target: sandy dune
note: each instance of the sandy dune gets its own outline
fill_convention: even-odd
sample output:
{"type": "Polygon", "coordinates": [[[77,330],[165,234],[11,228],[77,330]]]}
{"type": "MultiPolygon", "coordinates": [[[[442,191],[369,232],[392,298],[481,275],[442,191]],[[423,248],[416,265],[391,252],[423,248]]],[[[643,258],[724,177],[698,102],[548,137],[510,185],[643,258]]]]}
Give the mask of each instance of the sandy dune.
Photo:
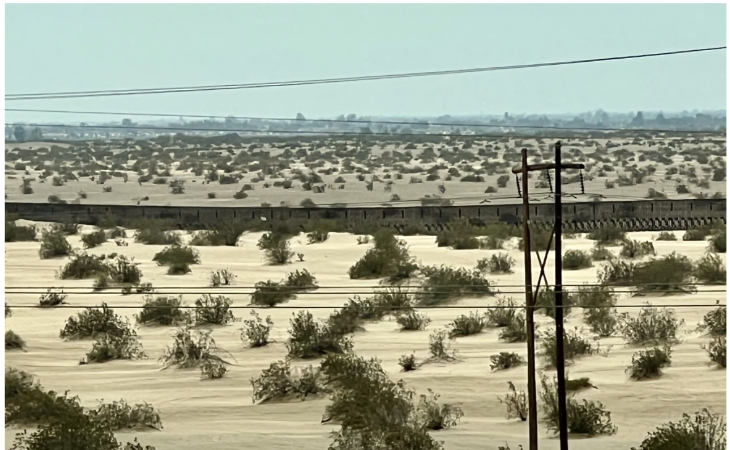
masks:
{"type": "MultiPolygon", "coordinates": [[[[136,434],[143,443],[170,450],[309,449],[325,450],[330,442],[328,433],[337,427],[319,424],[327,398],[282,404],[252,405],[250,378],[255,377],[272,362],[284,358],[289,316],[299,309],[325,305],[333,308],[311,309],[315,317],[324,317],[347,301],[347,295],[330,295],[326,292],[372,291],[376,281],[349,281],[346,271],[369,247],[356,245],[354,235],[333,234],[326,243],[307,245],[303,235],[291,239],[293,251],[305,253],[305,261],[283,266],[265,266],[256,244],[259,234],[246,234],[237,248],[200,247],[202,263],[187,276],[169,276],[150,259],[163,247],[132,244],[128,247],[116,247],[112,241],[91,251],[95,253],[119,252],[140,261],[145,281],[152,282],[159,292],[189,292],[182,297],[189,305],[203,292],[227,292],[237,306],[247,305],[249,287],[260,280],[279,279],[294,269],[306,268],[316,276],[322,288],[275,308],[257,311],[263,316],[270,315],[276,324],[271,336],[279,342],[262,349],[246,349],[237,335],[240,324],[216,328],[213,334],[219,345],[233,354],[237,363],[223,380],[199,381],[199,370],[161,370],[156,360],[171,341],[172,328],[140,328],[141,341],[150,359],[79,366],[78,362],[92,345],[90,341],[64,342],[57,335],[66,318],[79,310],[16,308],[4,324],[27,341],[27,352],[6,353],[6,364],[37,374],[44,387],[79,395],[84,406],[94,406],[99,399],[110,401],[123,398],[130,403],[149,402],[161,411],[164,430],[136,434]],[[238,276],[235,288],[206,288],[210,271],[227,267],[238,276]]],[[[526,367],[491,373],[488,356],[504,350],[526,355],[526,344],[506,344],[498,341],[498,330],[491,329],[478,336],[457,339],[453,345],[462,361],[456,363],[430,364],[412,373],[399,373],[398,358],[415,350],[417,359],[428,357],[428,335],[458,316],[494,303],[496,298],[462,300],[457,303],[470,309],[433,309],[425,311],[433,321],[425,331],[401,333],[392,319],[372,324],[354,337],[355,351],[365,357],[377,356],[393,378],[401,377],[420,394],[431,388],[442,395],[441,401],[462,405],[465,415],[458,427],[433,434],[449,449],[489,449],[508,441],[514,450],[518,444],[527,445],[527,423],[505,419],[505,411],[496,398],[507,393],[507,381],[513,381],[519,389],[526,390],[526,367]]],[[[619,430],[614,436],[571,440],[571,450],[623,450],[639,444],[648,431],[660,424],[706,407],[717,413],[726,410],[726,371],[712,367],[700,344],[709,340],[693,330],[710,307],[677,307],[678,316],[684,320],[684,341],[673,350],[673,363],[659,380],[640,382],[629,381],[624,371],[636,349],[627,347],[619,336],[601,341],[601,345],[614,345],[607,357],[598,355],[579,359],[569,367],[570,377],[589,377],[598,388],[579,393],[577,397],[604,402],[619,430]]],[[[48,287],[84,287],[68,297],[70,306],[93,306],[105,301],[114,306],[141,306],[141,295],[121,296],[117,290],[92,294],[91,280],[59,281],[54,274],[63,260],[38,260],[38,242],[6,243],[6,288],[29,287],[33,294],[6,294],[10,305],[36,305],[41,291],[48,287]]],[[[433,236],[406,237],[412,255],[425,264],[447,264],[473,267],[478,259],[492,255],[495,251],[437,249],[433,236]]],[[[698,294],[652,298],[654,305],[706,304],[725,303],[724,287],[699,287],[698,294]]],[[[523,254],[509,250],[517,262],[514,275],[491,276],[505,296],[523,299],[519,286],[523,281],[523,254]]],[[[696,260],[705,252],[705,242],[653,242],[660,256],[675,250],[696,260]]],[[[591,269],[564,272],[565,284],[595,283],[598,263],[591,269]]],[[[541,425],[541,449],[558,449],[558,441],[541,425]]],[[[566,240],[566,248],[590,249],[592,241],[581,238],[566,240]]],[[[566,327],[582,326],[580,310],[573,310],[566,327]]],[[[619,296],[619,305],[641,304],[647,298],[629,298],[624,294],[619,296]]],[[[652,233],[632,233],[632,239],[651,240],[652,233]]],[[[247,320],[250,310],[237,308],[236,316],[247,320]]],[[[5,447],[10,448],[15,429],[6,433],[5,447]]],[[[116,309],[131,319],[138,309],[116,309]]],[[[68,238],[74,247],[81,247],[78,235],[68,238]]],[[[543,329],[551,320],[538,314],[543,329]]],[[[131,440],[133,434],[119,433],[120,439],[131,440]]],[[[535,281],[539,263],[533,256],[535,281]]],[[[549,280],[553,274],[551,261],[548,268],[549,280]]],[[[639,312],[619,306],[619,311],[639,312]]]]}

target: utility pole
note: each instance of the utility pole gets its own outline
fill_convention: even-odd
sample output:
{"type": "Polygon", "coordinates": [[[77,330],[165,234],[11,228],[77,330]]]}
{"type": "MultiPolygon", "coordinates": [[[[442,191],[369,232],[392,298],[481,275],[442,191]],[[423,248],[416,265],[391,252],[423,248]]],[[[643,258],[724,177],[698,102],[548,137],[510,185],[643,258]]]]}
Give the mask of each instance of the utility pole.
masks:
{"type": "Polygon", "coordinates": [[[556,169],[555,198],[556,207],[555,216],[556,276],[555,290],[556,318],[556,330],[558,386],[559,420],[560,442],[561,450],[568,450],[566,398],[564,364],[562,290],[562,254],[561,250],[562,236],[562,203],[560,198],[562,186],[560,175],[561,169],[584,169],[584,164],[562,164],[559,154],[561,146],[560,141],[556,145],[556,164],[547,163],[527,165],[527,148],[522,149],[522,166],[511,169],[513,173],[522,175],[523,221],[523,229],[525,260],[525,283],[528,368],[529,450],[538,450],[537,432],[537,406],[534,315],[535,306],[533,293],[532,278],[529,200],[528,173],[534,171],[542,171],[556,169]]]}

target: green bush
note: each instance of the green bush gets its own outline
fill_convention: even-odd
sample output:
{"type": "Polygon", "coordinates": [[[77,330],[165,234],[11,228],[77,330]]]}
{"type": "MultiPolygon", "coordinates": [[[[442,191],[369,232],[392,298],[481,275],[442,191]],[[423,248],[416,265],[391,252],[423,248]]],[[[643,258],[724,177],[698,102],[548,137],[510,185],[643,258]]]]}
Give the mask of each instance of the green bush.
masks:
{"type": "Polygon", "coordinates": [[[482,332],[487,327],[488,321],[486,314],[481,314],[474,312],[470,312],[469,316],[463,315],[458,316],[454,321],[447,325],[449,329],[449,339],[453,339],[457,337],[463,337],[478,334],[482,332]]]}
{"type": "Polygon", "coordinates": [[[146,358],[146,355],[143,350],[136,333],[129,328],[123,335],[107,334],[101,334],[96,339],[82,364],[95,363],[102,363],[114,360],[130,360],[146,358]]]}
{"type": "Polygon", "coordinates": [[[102,257],[94,255],[90,255],[85,252],[71,254],[70,260],[58,271],[57,275],[61,280],[70,279],[84,279],[95,278],[100,275],[105,275],[108,269],[102,257]]]}
{"type": "Polygon", "coordinates": [[[208,294],[204,294],[197,299],[195,305],[196,307],[193,321],[195,325],[225,325],[237,321],[231,310],[231,299],[222,295],[214,296],[208,294]]]}
{"type": "Polygon", "coordinates": [[[156,325],[163,326],[177,326],[187,324],[192,320],[190,314],[181,308],[182,300],[181,296],[157,296],[149,294],[143,297],[144,304],[140,313],[134,316],[138,324],[146,326],[152,326],[156,325]]]}
{"type": "Polygon", "coordinates": [[[713,284],[722,285],[726,284],[727,279],[726,268],[722,259],[716,253],[707,253],[697,263],[694,269],[694,275],[698,282],[709,284],[713,284]]]}
{"type": "Polygon", "coordinates": [[[352,341],[348,338],[336,333],[325,322],[324,324],[315,322],[312,315],[307,311],[300,311],[290,320],[289,337],[286,346],[289,356],[294,358],[309,359],[318,357],[330,353],[343,353],[352,350],[352,341]]]}
{"type": "Polygon", "coordinates": [[[563,268],[567,270],[579,270],[589,268],[593,266],[591,257],[589,253],[584,251],[574,250],[567,250],[563,256],[563,268]]]}
{"type": "Polygon", "coordinates": [[[671,349],[668,345],[661,348],[656,347],[635,353],[632,357],[631,365],[625,370],[633,380],[642,380],[661,377],[661,369],[671,364],[671,349]]]}
{"type": "Polygon", "coordinates": [[[422,284],[420,291],[416,296],[417,305],[426,306],[432,306],[442,304],[449,301],[465,297],[483,297],[493,295],[493,291],[490,283],[479,270],[472,270],[461,268],[455,268],[443,266],[437,267],[421,267],[421,272],[427,277],[422,284]]]}
{"type": "Polygon", "coordinates": [[[252,348],[256,348],[265,346],[270,342],[269,338],[270,332],[273,327],[273,322],[268,315],[265,321],[253,310],[250,313],[253,318],[248,320],[244,320],[244,326],[240,329],[241,333],[240,337],[242,341],[252,348]]]}
{"type": "MultiPolygon", "coordinates": [[[[593,346],[589,340],[580,334],[577,329],[571,330],[564,330],[563,336],[564,354],[566,363],[573,360],[577,357],[595,354],[599,352],[599,346],[593,346]]],[[[540,335],[541,356],[546,362],[548,367],[556,367],[557,361],[556,332],[553,328],[540,335]]]]}
{"type": "Polygon", "coordinates": [[[283,361],[273,362],[268,368],[263,370],[259,378],[250,380],[253,389],[252,398],[253,403],[264,403],[276,400],[282,400],[292,397],[302,400],[311,395],[321,394],[327,392],[322,380],[320,369],[309,366],[293,373],[288,358],[283,361]]]}
{"type": "Polygon", "coordinates": [[[85,250],[86,249],[94,248],[106,242],[107,238],[106,233],[102,230],[98,230],[91,233],[82,234],[81,237],[85,250]]]}
{"type": "Polygon", "coordinates": [[[705,333],[704,332],[708,330],[712,336],[727,335],[726,324],[726,306],[721,306],[707,313],[704,317],[702,322],[698,326],[696,331],[705,333]]]}
{"type": "Polygon", "coordinates": [[[621,257],[630,259],[639,258],[649,255],[655,256],[656,252],[652,242],[648,241],[642,242],[627,238],[622,243],[622,248],[620,254],[621,257]]]}
{"type": "MultiPolygon", "coordinates": [[[[611,435],[616,433],[617,427],[612,423],[610,412],[606,411],[605,406],[600,402],[589,401],[584,399],[581,403],[574,399],[574,393],[569,393],[566,403],[568,432],[572,434],[584,435],[591,437],[598,435],[611,435]]],[[[555,378],[551,384],[544,374],[541,379],[542,388],[540,395],[544,415],[547,428],[555,434],[559,433],[557,383],[555,378]]]]}
{"type": "Polygon", "coordinates": [[[111,403],[106,403],[100,402],[99,406],[95,409],[90,411],[90,416],[97,422],[114,431],[136,429],[144,430],[149,429],[161,430],[163,428],[159,412],[151,405],[147,403],[131,405],[122,399],[111,403]]]}
{"type": "Polygon", "coordinates": [[[318,287],[318,283],[315,277],[306,269],[296,270],[288,274],[284,280],[283,284],[291,289],[295,292],[302,292],[319,288],[318,287]]]}
{"type": "Polygon", "coordinates": [[[191,247],[175,245],[171,245],[154,255],[153,259],[159,266],[188,265],[201,264],[199,253],[197,250],[191,247]]]}
{"type": "Polygon", "coordinates": [[[500,352],[499,354],[491,355],[490,358],[491,362],[490,367],[492,371],[499,370],[505,370],[511,368],[516,367],[522,364],[523,362],[522,358],[517,354],[513,352],[500,352]]]}
{"type": "Polygon", "coordinates": [[[227,366],[219,360],[207,359],[201,363],[200,368],[201,376],[201,380],[205,380],[218,379],[223,378],[227,372],[227,366]]]}
{"type": "Polygon", "coordinates": [[[701,346],[708,354],[711,360],[722,368],[726,368],[726,337],[723,335],[714,337],[707,346],[703,345],[701,346]]]}
{"type": "Polygon", "coordinates": [[[720,415],[710,413],[708,409],[704,408],[695,414],[694,420],[687,414],[683,414],[683,419],[679,423],[671,422],[659,426],[656,430],[649,433],[638,448],[634,447],[630,450],[657,450],[680,449],[715,450],[724,450],[726,445],[726,425],[720,415]]]}
{"type": "Polygon", "coordinates": [[[279,282],[269,280],[264,282],[257,282],[254,291],[250,295],[250,304],[264,306],[272,307],[289,300],[295,297],[295,290],[279,282]]]}
{"type": "Polygon", "coordinates": [[[363,279],[386,278],[391,282],[396,282],[410,277],[417,267],[413,262],[404,241],[397,239],[391,229],[380,229],[375,233],[374,238],[375,243],[374,247],[368,250],[363,257],[359,260],[349,269],[348,274],[351,279],[363,279]]]}
{"type": "Polygon", "coordinates": [[[647,306],[641,309],[637,317],[631,317],[627,314],[623,314],[621,318],[621,330],[625,339],[629,344],[640,345],[651,343],[657,344],[662,343],[670,344],[679,342],[677,335],[679,328],[684,324],[684,320],[678,320],[673,309],[663,308],[660,309],[653,307],[647,302],[647,306]]]}
{"type": "Polygon", "coordinates": [[[167,274],[170,275],[184,275],[192,272],[191,268],[189,267],[188,263],[182,262],[174,262],[169,264],[167,274]]]}
{"type": "Polygon", "coordinates": [[[99,308],[87,308],[76,315],[68,318],[63,328],[58,335],[62,339],[72,340],[96,338],[102,335],[107,335],[121,337],[127,334],[133,333],[128,320],[123,318],[114,312],[106,303],[102,303],[99,308]]]}
{"type": "Polygon", "coordinates": [[[209,360],[226,364],[230,364],[221,357],[218,353],[224,353],[230,355],[224,350],[218,347],[214,339],[210,337],[211,331],[203,331],[195,330],[195,336],[189,328],[180,328],[175,331],[172,346],[166,347],[160,360],[164,369],[174,366],[181,368],[186,368],[197,367],[209,360]]]}
{"type": "Polygon", "coordinates": [[[41,244],[39,252],[40,259],[47,259],[66,256],[70,255],[72,251],[72,247],[67,240],[64,234],[58,231],[50,230],[52,231],[42,231],[41,244]]]}
{"type": "Polygon", "coordinates": [[[478,260],[476,268],[480,271],[494,274],[501,273],[507,274],[508,273],[513,273],[512,269],[515,264],[515,260],[505,253],[493,254],[489,259],[485,258],[478,260]]]}

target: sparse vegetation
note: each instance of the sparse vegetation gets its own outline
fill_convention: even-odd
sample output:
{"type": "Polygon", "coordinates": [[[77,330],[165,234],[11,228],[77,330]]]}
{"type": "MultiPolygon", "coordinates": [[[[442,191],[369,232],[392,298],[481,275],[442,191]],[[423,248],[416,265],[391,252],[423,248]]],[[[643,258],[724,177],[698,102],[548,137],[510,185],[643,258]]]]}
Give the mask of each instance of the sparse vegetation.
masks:
{"type": "Polygon", "coordinates": [[[591,256],[588,252],[576,250],[567,250],[563,256],[563,268],[567,270],[579,270],[592,267],[592,260],[591,256]]]}
{"type": "Polygon", "coordinates": [[[670,344],[679,342],[677,334],[680,327],[684,324],[684,320],[678,320],[673,309],[652,307],[648,302],[647,306],[641,309],[637,317],[631,317],[626,313],[621,316],[621,330],[625,339],[629,344],[640,345],[649,343],[660,344],[670,344]]]}
{"type": "MultiPolygon", "coordinates": [[[[564,346],[564,354],[566,362],[572,361],[577,357],[595,354],[599,352],[598,346],[593,346],[589,340],[578,332],[577,327],[573,330],[564,330],[563,338],[564,346]]],[[[541,352],[540,356],[546,361],[548,367],[556,367],[557,361],[556,335],[554,329],[551,329],[546,332],[541,334],[540,339],[541,352]]]]}
{"type": "Polygon", "coordinates": [[[494,295],[491,284],[478,269],[471,270],[462,268],[454,268],[441,265],[437,267],[431,266],[421,267],[421,271],[426,277],[421,286],[420,292],[416,296],[417,303],[422,306],[432,306],[437,305],[466,296],[473,297],[481,297],[494,295]]]}
{"type": "Polygon", "coordinates": [[[424,330],[432,320],[424,314],[420,314],[414,310],[411,310],[405,313],[397,315],[396,321],[401,327],[402,330],[407,331],[415,331],[424,330]]]}
{"type": "Polygon", "coordinates": [[[661,369],[671,364],[671,349],[668,345],[662,348],[656,347],[638,352],[633,355],[631,365],[625,370],[633,380],[642,380],[661,377],[661,369]]]}
{"type": "Polygon", "coordinates": [[[709,331],[710,334],[714,336],[727,335],[726,324],[726,306],[721,306],[708,312],[704,317],[702,322],[697,326],[697,331],[702,332],[709,331]]]}
{"type": "Polygon", "coordinates": [[[72,251],[72,248],[66,237],[62,232],[54,230],[43,230],[41,237],[41,244],[39,252],[40,259],[47,259],[66,256],[70,255],[72,251]]]}
{"type": "Polygon", "coordinates": [[[162,326],[178,326],[190,323],[191,319],[190,313],[182,309],[182,296],[157,296],[152,294],[148,294],[143,297],[144,304],[140,313],[134,316],[139,325],[152,326],[157,325],[162,326]]]}
{"type": "Polygon", "coordinates": [[[506,370],[521,365],[523,362],[522,358],[517,354],[513,352],[500,352],[499,354],[491,355],[490,358],[491,363],[490,367],[492,371],[499,370],[506,370]]]}
{"type": "Polygon", "coordinates": [[[712,253],[707,253],[699,260],[694,268],[694,275],[698,282],[708,284],[715,284],[720,285],[725,284],[727,280],[726,267],[719,255],[712,253]]]}
{"type": "Polygon", "coordinates": [[[513,273],[512,269],[515,264],[515,260],[506,253],[499,253],[491,256],[489,259],[485,258],[478,260],[476,267],[478,271],[495,274],[504,274],[513,273]]]}
{"type": "Polygon", "coordinates": [[[444,330],[438,330],[429,335],[429,349],[432,359],[438,361],[452,361],[456,359],[455,352],[451,347],[449,333],[444,330]]]}
{"type": "Polygon", "coordinates": [[[621,257],[630,259],[641,258],[648,255],[655,256],[656,252],[652,242],[648,241],[642,242],[628,238],[623,241],[620,255],[621,257]]]}
{"type": "Polygon", "coordinates": [[[228,353],[218,347],[214,339],[210,337],[211,331],[202,331],[198,330],[192,331],[188,328],[180,328],[175,331],[172,346],[166,347],[160,360],[164,369],[174,366],[181,368],[189,368],[199,366],[207,361],[218,362],[224,364],[230,364],[221,357],[219,353],[228,353]]]}
{"type": "Polygon", "coordinates": [[[273,327],[273,322],[270,316],[266,317],[265,322],[253,309],[250,313],[253,319],[244,320],[244,325],[241,330],[241,338],[249,347],[256,348],[266,346],[270,341],[269,335],[271,330],[273,327]]]}
{"type": "Polygon", "coordinates": [[[352,343],[350,339],[334,332],[328,323],[319,323],[314,320],[312,314],[307,311],[300,311],[290,320],[289,337],[286,345],[289,356],[293,358],[308,359],[315,358],[330,353],[343,353],[352,349],[352,343]]]}
{"type": "Polygon", "coordinates": [[[222,269],[211,272],[210,279],[210,287],[228,286],[232,285],[234,281],[237,276],[231,272],[227,269],[222,269]]]}
{"type": "Polygon", "coordinates": [[[204,294],[194,302],[196,307],[193,319],[194,325],[225,325],[237,321],[230,308],[232,303],[231,299],[222,295],[214,296],[208,294],[204,294]]]}
{"type": "Polygon", "coordinates": [[[527,394],[523,391],[517,391],[513,383],[509,380],[508,384],[510,392],[503,398],[498,398],[501,404],[505,405],[507,412],[506,417],[507,419],[518,418],[523,422],[527,420],[528,413],[527,394]]]}
{"type": "Polygon", "coordinates": [[[447,325],[449,332],[449,339],[453,339],[457,337],[463,337],[481,333],[487,326],[488,321],[486,314],[480,314],[476,312],[470,312],[468,316],[462,315],[458,316],[454,321],[447,325]]]}
{"type": "Polygon", "coordinates": [[[682,421],[665,423],[647,435],[638,448],[634,447],[630,450],[654,450],[677,449],[718,450],[724,450],[726,446],[726,424],[720,415],[712,414],[708,409],[704,408],[691,417],[687,414],[683,414],[682,421]]]}
{"type": "Polygon", "coordinates": [[[719,336],[715,336],[712,341],[710,341],[708,345],[702,345],[701,347],[707,352],[709,357],[712,362],[718,365],[723,368],[726,368],[726,336],[723,335],[719,336]]]}
{"type": "Polygon", "coordinates": [[[292,372],[289,359],[272,363],[268,368],[263,370],[259,378],[250,380],[253,390],[252,399],[253,403],[264,403],[276,400],[284,400],[290,397],[294,397],[303,400],[308,396],[326,393],[327,390],[323,383],[322,376],[320,370],[311,366],[292,372]]]}

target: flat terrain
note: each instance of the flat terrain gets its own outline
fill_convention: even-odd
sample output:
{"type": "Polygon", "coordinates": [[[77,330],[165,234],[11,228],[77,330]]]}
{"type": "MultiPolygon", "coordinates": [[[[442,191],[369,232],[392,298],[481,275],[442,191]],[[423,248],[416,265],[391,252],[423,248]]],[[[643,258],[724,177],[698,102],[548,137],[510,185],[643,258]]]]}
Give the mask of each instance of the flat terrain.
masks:
{"type": "MultiPolygon", "coordinates": [[[[252,405],[250,378],[255,377],[272,362],[285,358],[288,320],[296,310],[310,308],[315,317],[324,318],[347,301],[346,292],[372,293],[377,281],[351,281],[346,271],[370,246],[357,244],[353,234],[333,234],[325,243],[308,245],[303,234],[291,240],[293,251],[305,253],[305,261],[283,266],[266,266],[256,245],[260,233],[245,234],[237,247],[200,247],[202,265],[192,267],[193,273],[183,276],[169,276],[151,260],[162,247],[137,244],[131,238],[129,247],[116,247],[112,241],[90,251],[95,254],[117,252],[140,261],[145,282],[152,282],[158,292],[180,292],[188,305],[203,293],[226,293],[237,307],[247,305],[250,288],[255,282],[280,279],[290,271],[305,268],[315,275],[321,288],[271,309],[257,310],[262,317],[270,315],[276,325],[271,335],[277,342],[261,349],[246,349],[239,337],[240,324],[214,328],[213,335],[220,346],[232,353],[237,363],[222,380],[200,381],[198,369],[161,371],[157,359],[171,342],[172,327],[143,327],[138,330],[149,359],[86,365],[77,364],[91,346],[91,341],[64,342],[57,336],[66,319],[84,306],[95,306],[105,301],[123,315],[132,318],[142,304],[142,295],[122,296],[117,289],[101,293],[92,292],[92,280],[59,281],[54,273],[65,260],[38,260],[39,242],[6,243],[6,289],[25,287],[27,293],[8,293],[5,300],[12,306],[37,305],[39,295],[52,285],[69,290],[69,307],[52,309],[16,308],[4,324],[27,341],[27,352],[7,352],[5,363],[37,375],[44,387],[80,396],[83,406],[95,407],[97,400],[113,401],[122,398],[131,403],[149,402],[161,412],[164,430],[118,435],[126,441],[134,436],[160,450],[199,450],[280,449],[323,450],[330,444],[329,432],[337,427],[319,424],[328,400],[324,398],[296,402],[252,405]],[[238,276],[234,288],[207,288],[210,271],[227,268],[238,276]]],[[[523,256],[511,242],[506,249],[516,261],[514,274],[488,276],[503,294],[485,299],[464,298],[455,304],[466,309],[441,308],[423,310],[433,321],[424,332],[399,332],[393,319],[370,324],[354,336],[355,352],[363,357],[378,357],[393,379],[402,378],[421,395],[431,388],[441,395],[440,401],[461,405],[465,414],[458,427],[433,433],[449,450],[495,448],[506,441],[516,450],[519,444],[527,447],[527,422],[505,419],[505,410],[496,398],[507,393],[507,381],[513,381],[519,390],[526,390],[526,366],[491,373],[489,356],[504,350],[526,356],[526,345],[499,342],[497,329],[489,329],[480,335],[457,339],[453,344],[460,362],[427,364],[415,372],[399,373],[398,357],[415,351],[417,359],[427,358],[429,334],[461,315],[494,304],[498,298],[511,297],[522,302],[523,256]]],[[[712,367],[700,345],[710,340],[693,330],[710,308],[690,305],[725,303],[725,286],[700,287],[697,294],[631,298],[625,293],[619,295],[619,312],[638,313],[638,308],[621,307],[650,301],[655,305],[675,306],[678,317],[684,320],[682,343],[673,348],[672,363],[659,380],[632,382],[624,372],[637,348],[627,347],[620,336],[601,340],[601,346],[613,346],[607,356],[597,355],[577,359],[569,368],[570,378],[587,377],[599,388],[578,393],[576,397],[603,402],[619,430],[614,436],[571,440],[571,450],[623,450],[637,445],[654,427],[705,407],[720,414],[726,410],[726,371],[712,367]]],[[[431,236],[406,237],[412,255],[422,263],[474,267],[478,259],[491,256],[497,251],[438,248],[431,236]]],[[[676,251],[696,261],[706,250],[705,242],[682,242],[657,241],[653,242],[659,256],[676,251]]],[[[564,273],[564,284],[595,283],[599,262],[592,268],[564,273]]],[[[566,249],[590,250],[594,242],[581,237],[564,241],[566,249]]],[[[558,441],[541,425],[541,450],[558,449],[558,441]]],[[[568,318],[566,328],[584,327],[579,307],[568,318]]],[[[651,240],[652,233],[631,233],[632,239],[651,240]]],[[[541,329],[549,328],[551,320],[537,313],[541,329]]],[[[9,449],[16,429],[6,432],[5,447],[9,449]]],[[[235,309],[236,316],[247,320],[249,309],[235,309]]],[[[68,237],[74,247],[81,247],[79,236],[68,237]]],[[[121,198],[123,190],[114,183],[114,196],[121,198]]],[[[535,281],[540,267],[533,256],[535,281]]],[[[191,189],[184,197],[203,197],[191,189]]],[[[552,280],[552,261],[546,270],[552,280]]],[[[94,200],[105,195],[95,193],[94,200]]]]}
{"type": "MultiPolygon", "coordinates": [[[[307,198],[319,205],[348,204],[354,206],[377,206],[385,204],[415,205],[426,196],[437,196],[460,205],[477,204],[486,198],[493,204],[518,202],[516,180],[509,170],[520,163],[520,148],[529,148],[529,163],[554,161],[553,139],[470,139],[466,136],[457,142],[439,143],[380,142],[364,144],[332,141],[308,143],[293,142],[226,145],[196,144],[156,145],[145,150],[136,144],[81,147],[59,146],[49,154],[55,143],[6,144],[6,200],[16,202],[46,202],[52,194],[64,201],[86,204],[202,206],[258,206],[265,203],[275,206],[297,206],[307,198]],[[237,178],[236,182],[225,184],[216,179],[208,183],[213,166],[219,166],[218,174],[237,178]],[[59,187],[52,183],[52,176],[72,172],[76,175],[59,187]],[[172,195],[169,185],[174,180],[184,181],[184,193],[172,195]],[[31,179],[32,193],[21,193],[22,178],[31,179]],[[150,174],[151,163],[157,167],[150,180],[138,182],[140,176],[150,174]],[[100,172],[115,173],[100,185],[100,172]],[[246,184],[245,198],[233,198],[246,184]],[[289,189],[280,185],[287,179],[293,183],[289,189]],[[500,184],[497,180],[505,175],[508,179],[500,184]],[[469,182],[467,176],[482,177],[469,182]]],[[[578,196],[565,201],[585,201],[596,195],[615,200],[646,199],[650,189],[671,198],[690,198],[726,194],[724,171],[726,160],[724,136],[709,136],[700,139],[660,136],[649,139],[617,136],[610,139],[566,139],[562,141],[564,162],[585,163],[583,190],[576,170],[565,174],[564,193],[578,196]],[[723,169],[722,174],[715,175],[715,169],[723,169]]],[[[550,181],[541,178],[545,174],[533,173],[529,184],[535,202],[546,201],[551,191],[550,181]]]]}

